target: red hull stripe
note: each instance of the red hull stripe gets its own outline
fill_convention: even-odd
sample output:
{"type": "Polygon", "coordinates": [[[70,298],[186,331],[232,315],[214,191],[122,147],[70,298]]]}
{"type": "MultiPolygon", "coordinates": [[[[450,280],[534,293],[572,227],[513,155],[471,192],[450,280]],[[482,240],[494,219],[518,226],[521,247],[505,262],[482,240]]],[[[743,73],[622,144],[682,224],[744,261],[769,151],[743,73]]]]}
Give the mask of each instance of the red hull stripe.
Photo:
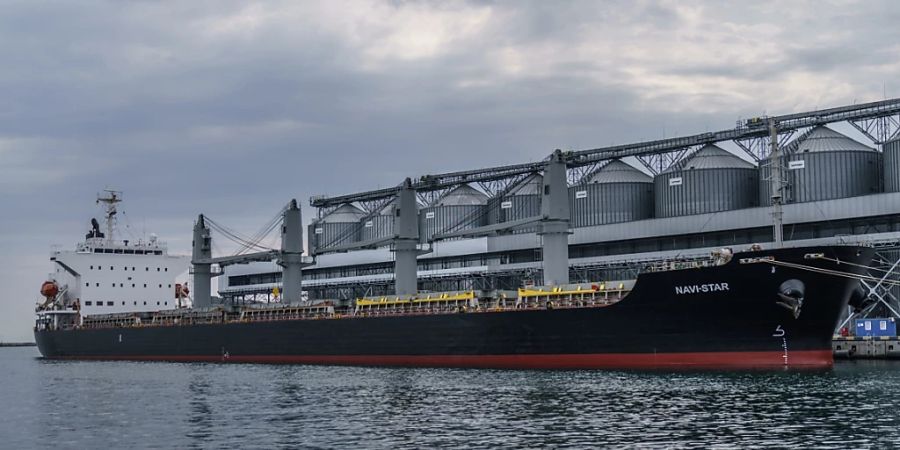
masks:
{"type": "Polygon", "coordinates": [[[786,359],[783,352],[697,352],[646,354],[554,354],[532,355],[227,355],[169,355],[65,356],[58,359],[163,361],[178,362],[216,362],[378,366],[482,368],[525,369],[591,369],[636,368],[767,368],[785,367],[827,368],[833,366],[833,356],[831,350],[789,352],[786,359]]]}

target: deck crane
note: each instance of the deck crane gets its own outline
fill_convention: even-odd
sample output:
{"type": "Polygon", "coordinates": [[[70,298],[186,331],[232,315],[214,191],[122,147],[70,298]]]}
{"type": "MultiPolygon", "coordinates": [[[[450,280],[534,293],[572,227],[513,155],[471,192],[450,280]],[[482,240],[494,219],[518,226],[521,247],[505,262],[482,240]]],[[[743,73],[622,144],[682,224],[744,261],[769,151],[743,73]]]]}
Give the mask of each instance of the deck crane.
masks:
{"type": "MultiPolygon", "coordinates": [[[[212,306],[211,285],[213,264],[223,267],[229,265],[257,262],[276,261],[283,269],[282,302],[287,303],[300,302],[302,293],[301,285],[302,275],[302,268],[313,263],[312,258],[303,255],[303,242],[301,212],[295,199],[289,202],[281,214],[281,248],[228,256],[212,257],[211,221],[201,213],[194,225],[192,249],[192,272],[194,279],[194,308],[202,308],[212,306]]],[[[247,242],[244,248],[260,247],[257,243],[247,242]]]]}

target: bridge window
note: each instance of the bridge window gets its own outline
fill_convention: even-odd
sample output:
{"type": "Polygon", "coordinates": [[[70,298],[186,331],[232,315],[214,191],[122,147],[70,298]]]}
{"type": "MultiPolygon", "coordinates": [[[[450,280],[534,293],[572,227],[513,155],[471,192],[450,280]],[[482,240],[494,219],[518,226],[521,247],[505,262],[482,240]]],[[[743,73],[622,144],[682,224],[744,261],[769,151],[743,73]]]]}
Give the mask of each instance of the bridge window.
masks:
{"type": "Polygon", "coordinates": [[[86,301],[85,304],[85,306],[92,306],[92,301],[86,301]]]}
{"type": "Polygon", "coordinates": [[[112,301],[107,301],[107,306],[114,306],[114,302],[112,301]]]}

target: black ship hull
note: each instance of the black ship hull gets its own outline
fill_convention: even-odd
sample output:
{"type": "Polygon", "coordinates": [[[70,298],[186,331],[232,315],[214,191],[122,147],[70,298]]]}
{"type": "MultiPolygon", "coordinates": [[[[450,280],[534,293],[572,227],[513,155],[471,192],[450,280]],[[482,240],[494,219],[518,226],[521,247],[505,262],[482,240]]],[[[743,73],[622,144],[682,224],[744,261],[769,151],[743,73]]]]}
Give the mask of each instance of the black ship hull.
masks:
{"type": "Polygon", "coordinates": [[[838,320],[858,280],[821,272],[812,268],[860,274],[872,258],[872,249],[835,246],[738,253],[727,265],[640,274],[632,291],[620,302],[604,307],[537,309],[435,314],[169,326],[126,327],[97,329],[41,330],[34,332],[40,351],[46,358],[132,360],[288,363],[497,368],[551,368],[766,367],[828,367],[832,365],[831,338],[838,320]],[[799,280],[805,288],[802,305],[796,311],[785,307],[779,294],[788,280],[799,280]],[[803,264],[802,268],[757,261],[767,257],[789,264],[803,264]]]}

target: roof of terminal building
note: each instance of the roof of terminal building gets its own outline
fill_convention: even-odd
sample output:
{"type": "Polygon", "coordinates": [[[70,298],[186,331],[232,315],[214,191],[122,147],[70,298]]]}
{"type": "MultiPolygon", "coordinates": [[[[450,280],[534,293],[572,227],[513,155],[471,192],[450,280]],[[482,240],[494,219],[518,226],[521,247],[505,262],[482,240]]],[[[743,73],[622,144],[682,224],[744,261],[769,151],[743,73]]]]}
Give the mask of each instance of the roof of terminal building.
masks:
{"type": "Polygon", "coordinates": [[[592,175],[587,182],[591,184],[596,183],[600,184],[613,183],[653,183],[652,177],[624,162],[617,159],[611,161],[592,175]]]}
{"type": "Polygon", "coordinates": [[[728,168],[751,169],[756,169],[755,165],[742,159],[714,144],[707,144],[686,158],[678,162],[662,173],[669,173],[682,170],[703,169],[723,169],[728,168]]]}
{"type": "Polygon", "coordinates": [[[453,189],[447,193],[437,202],[435,206],[454,206],[477,205],[485,205],[487,202],[487,196],[483,193],[466,184],[463,184],[453,189]]]}
{"type": "Polygon", "coordinates": [[[810,133],[800,142],[794,153],[822,152],[841,151],[876,151],[876,150],[839,132],[833,130],[825,126],[818,126],[810,131],[810,133]]]}

